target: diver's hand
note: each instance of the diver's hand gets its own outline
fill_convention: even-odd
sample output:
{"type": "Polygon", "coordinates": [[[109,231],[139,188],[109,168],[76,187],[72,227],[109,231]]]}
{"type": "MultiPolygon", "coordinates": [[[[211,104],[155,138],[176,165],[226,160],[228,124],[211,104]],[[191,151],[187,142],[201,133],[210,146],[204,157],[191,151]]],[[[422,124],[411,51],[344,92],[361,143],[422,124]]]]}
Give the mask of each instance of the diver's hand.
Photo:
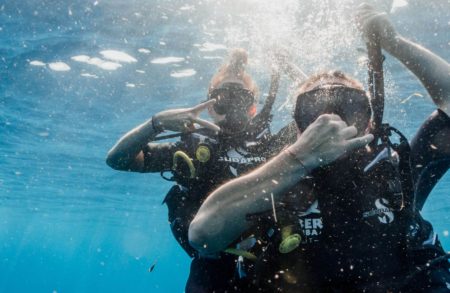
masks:
{"type": "Polygon", "coordinates": [[[365,40],[370,42],[371,41],[380,41],[381,45],[385,48],[394,45],[398,36],[398,34],[395,29],[391,22],[388,18],[386,13],[378,11],[373,7],[366,3],[362,3],[358,8],[355,16],[358,27],[362,33],[365,40]]]}
{"type": "Polygon", "coordinates": [[[168,110],[157,113],[153,118],[158,121],[159,125],[165,130],[180,132],[184,132],[195,129],[194,123],[201,126],[212,130],[218,132],[220,129],[220,127],[213,123],[203,119],[199,118],[200,113],[217,102],[213,99],[206,102],[200,104],[196,106],[189,108],[185,108],[168,110]]]}
{"type": "Polygon", "coordinates": [[[295,155],[297,159],[303,162],[305,168],[310,171],[318,167],[326,165],[334,161],[343,155],[357,148],[362,147],[371,142],[374,138],[372,134],[368,134],[361,137],[356,137],[357,133],[357,129],[353,126],[348,126],[338,115],[332,114],[324,114],[320,116],[310,125],[306,129],[298,138],[296,142],[288,148],[289,153],[295,155]]]}

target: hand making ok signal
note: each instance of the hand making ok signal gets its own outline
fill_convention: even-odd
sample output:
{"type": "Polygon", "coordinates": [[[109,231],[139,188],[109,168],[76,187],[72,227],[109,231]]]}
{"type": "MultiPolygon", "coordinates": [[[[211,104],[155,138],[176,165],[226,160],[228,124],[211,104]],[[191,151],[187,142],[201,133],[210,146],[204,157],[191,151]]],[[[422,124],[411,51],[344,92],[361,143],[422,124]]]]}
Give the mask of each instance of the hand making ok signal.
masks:
{"type": "Polygon", "coordinates": [[[212,130],[218,132],[220,129],[220,127],[213,123],[209,121],[199,118],[202,111],[213,105],[216,101],[213,99],[208,101],[207,101],[190,108],[186,108],[174,109],[163,111],[156,114],[153,119],[158,122],[158,126],[165,130],[173,131],[178,132],[182,132],[191,131],[195,129],[194,123],[201,126],[212,130]]]}

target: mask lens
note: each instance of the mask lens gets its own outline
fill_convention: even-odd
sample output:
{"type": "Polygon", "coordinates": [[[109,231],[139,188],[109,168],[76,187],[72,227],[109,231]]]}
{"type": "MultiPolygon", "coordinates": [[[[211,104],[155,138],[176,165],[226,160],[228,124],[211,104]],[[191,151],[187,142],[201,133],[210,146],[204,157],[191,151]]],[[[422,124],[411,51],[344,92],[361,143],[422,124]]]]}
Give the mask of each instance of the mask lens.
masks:
{"type": "Polygon", "coordinates": [[[313,91],[304,93],[298,96],[295,110],[294,114],[294,118],[300,130],[303,131],[311,124],[322,114],[331,113],[331,101],[328,96],[322,94],[318,91],[313,91]]]}
{"type": "Polygon", "coordinates": [[[371,110],[367,95],[364,91],[356,89],[340,86],[336,86],[329,88],[321,88],[304,93],[298,96],[294,116],[296,122],[299,129],[303,131],[322,114],[337,114],[349,125],[354,125],[361,134],[366,129],[371,115],[371,110]]]}
{"type": "Polygon", "coordinates": [[[341,99],[341,105],[336,113],[349,125],[354,125],[357,129],[359,133],[363,133],[368,126],[372,113],[371,108],[367,94],[363,91],[349,88],[347,91],[345,91],[340,95],[341,99]]]}
{"type": "Polygon", "coordinates": [[[254,103],[254,98],[253,94],[249,90],[243,89],[238,89],[220,88],[212,91],[210,98],[212,99],[216,99],[216,102],[213,107],[216,113],[222,115],[226,115],[233,112],[240,111],[247,111],[248,107],[254,103]]]}
{"type": "Polygon", "coordinates": [[[226,90],[221,89],[217,89],[212,92],[212,93],[210,97],[211,99],[215,99],[217,101],[216,102],[213,106],[214,111],[218,114],[222,115],[226,114],[226,113],[230,99],[231,101],[230,93],[226,90]]]}

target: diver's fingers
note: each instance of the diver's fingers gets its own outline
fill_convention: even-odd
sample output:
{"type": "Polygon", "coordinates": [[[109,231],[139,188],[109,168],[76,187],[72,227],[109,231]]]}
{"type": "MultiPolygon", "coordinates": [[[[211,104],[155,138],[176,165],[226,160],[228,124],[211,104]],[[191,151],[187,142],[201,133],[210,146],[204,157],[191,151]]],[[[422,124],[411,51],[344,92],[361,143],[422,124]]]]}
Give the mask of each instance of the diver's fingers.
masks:
{"type": "Polygon", "coordinates": [[[371,134],[366,134],[365,136],[359,137],[354,138],[347,141],[348,150],[349,150],[365,146],[366,145],[371,142],[374,138],[375,137],[371,134]]]}
{"type": "Polygon", "coordinates": [[[341,117],[339,115],[335,114],[323,114],[327,116],[328,116],[329,120],[332,121],[339,121],[337,122],[343,121],[341,117]]]}
{"type": "Polygon", "coordinates": [[[376,12],[369,12],[362,14],[361,13],[358,17],[357,15],[357,22],[359,26],[362,26],[369,23],[374,19],[380,17],[385,16],[388,14],[384,12],[380,12],[374,11],[376,12]]]}
{"type": "Polygon", "coordinates": [[[357,11],[364,11],[371,10],[375,10],[375,8],[369,4],[364,2],[365,3],[361,3],[357,8],[357,11]]]}
{"type": "Polygon", "coordinates": [[[341,129],[344,129],[349,126],[347,124],[345,121],[341,120],[336,120],[329,123],[332,124],[336,126],[337,128],[337,130],[341,131],[341,129]]]}
{"type": "Polygon", "coordinates": [[[355,19],[358,26],[361,28],[372,21],[373,19],[378,17],[388,15],[384,12],[380,11],[369,5],[365,3],[363,3],[358,7],[354,16],[355,19]]]}
{"type": "Polygon", "coordinates": [[[383,13],[372,6],[366,3],[362,3],[356,10],[356,11],[355,15],[358,20],[368,19],[367,18],[372,15],[382,14],[383,13]]]}
{"type": "Polygon", "coordinates": [[[317,123],[324,125],[326,125],[332,123],[344,121],[338,115],[334,114],[322,114],[316,119],[317,123]]]}
{"type": "Polygon", "coordinates": [[[220,131],[220,127],[213,123],[209,121],[199,118],[193,118],[192,120],[193,122],[198,124],[204,127],[212,130],[217,132],[220,131]]]}
{"type": "Polygon", "coordinates": [[[340,132],[343,138],[347,140],[348,139],[355,137],[357,134],[357,130],[355,126],[350,126],[343,128],[340,132]]]}
{"type": "Polygon", "coordinates": [[[196,114],[200,113],[202,111],[210,106],[211,106],[216,103],[216,101],[215,99],[211,99],[196,106],[192,107],[192,112],[194,112],[196,114]]]}

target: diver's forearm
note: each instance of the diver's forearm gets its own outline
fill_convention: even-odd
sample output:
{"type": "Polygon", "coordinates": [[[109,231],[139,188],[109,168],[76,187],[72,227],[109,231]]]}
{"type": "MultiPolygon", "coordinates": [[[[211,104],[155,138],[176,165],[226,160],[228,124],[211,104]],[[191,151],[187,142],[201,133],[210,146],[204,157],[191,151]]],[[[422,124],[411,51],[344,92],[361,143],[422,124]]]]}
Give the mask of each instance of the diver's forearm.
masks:
{"type": "Polygon", "coordinates": [[[417,76],[429,93],[436,105],[442,110],[448,114],[450,113],[450,109],[448,109],[450,102],[450,64],[429,50],[419,45],[400,36],[397,36],[393,41],[388,44],[386,44],[384,49],[399,60],[411,71],[417,76]]]}
{"type": "Polygon", "coordinates": [[[153,140],[159,132],[155,130],[151,119],[150,119],[127,133],[116,143],[108,153],[106,163],[111,167],[118,170],[129,170],[130,166],[135,162],[137,156],[144,148],[147,143],[153,140]]]}
{"type": "Polygon", "coordinates": [[[247,215],[262,212],[272,209],[272,198],[276,202],[282,194],[300,180],[308,171],[289,154],[285,152],[281,153],[264,165],[248,174],[227,183],[219,188],[210,195],[203,204],[190,226],[189,231],[189,236],[191,243],[195,248],[204,253],[212,253],[223,250],[249,228],[251,223],[247,219],[247,215]]]}

